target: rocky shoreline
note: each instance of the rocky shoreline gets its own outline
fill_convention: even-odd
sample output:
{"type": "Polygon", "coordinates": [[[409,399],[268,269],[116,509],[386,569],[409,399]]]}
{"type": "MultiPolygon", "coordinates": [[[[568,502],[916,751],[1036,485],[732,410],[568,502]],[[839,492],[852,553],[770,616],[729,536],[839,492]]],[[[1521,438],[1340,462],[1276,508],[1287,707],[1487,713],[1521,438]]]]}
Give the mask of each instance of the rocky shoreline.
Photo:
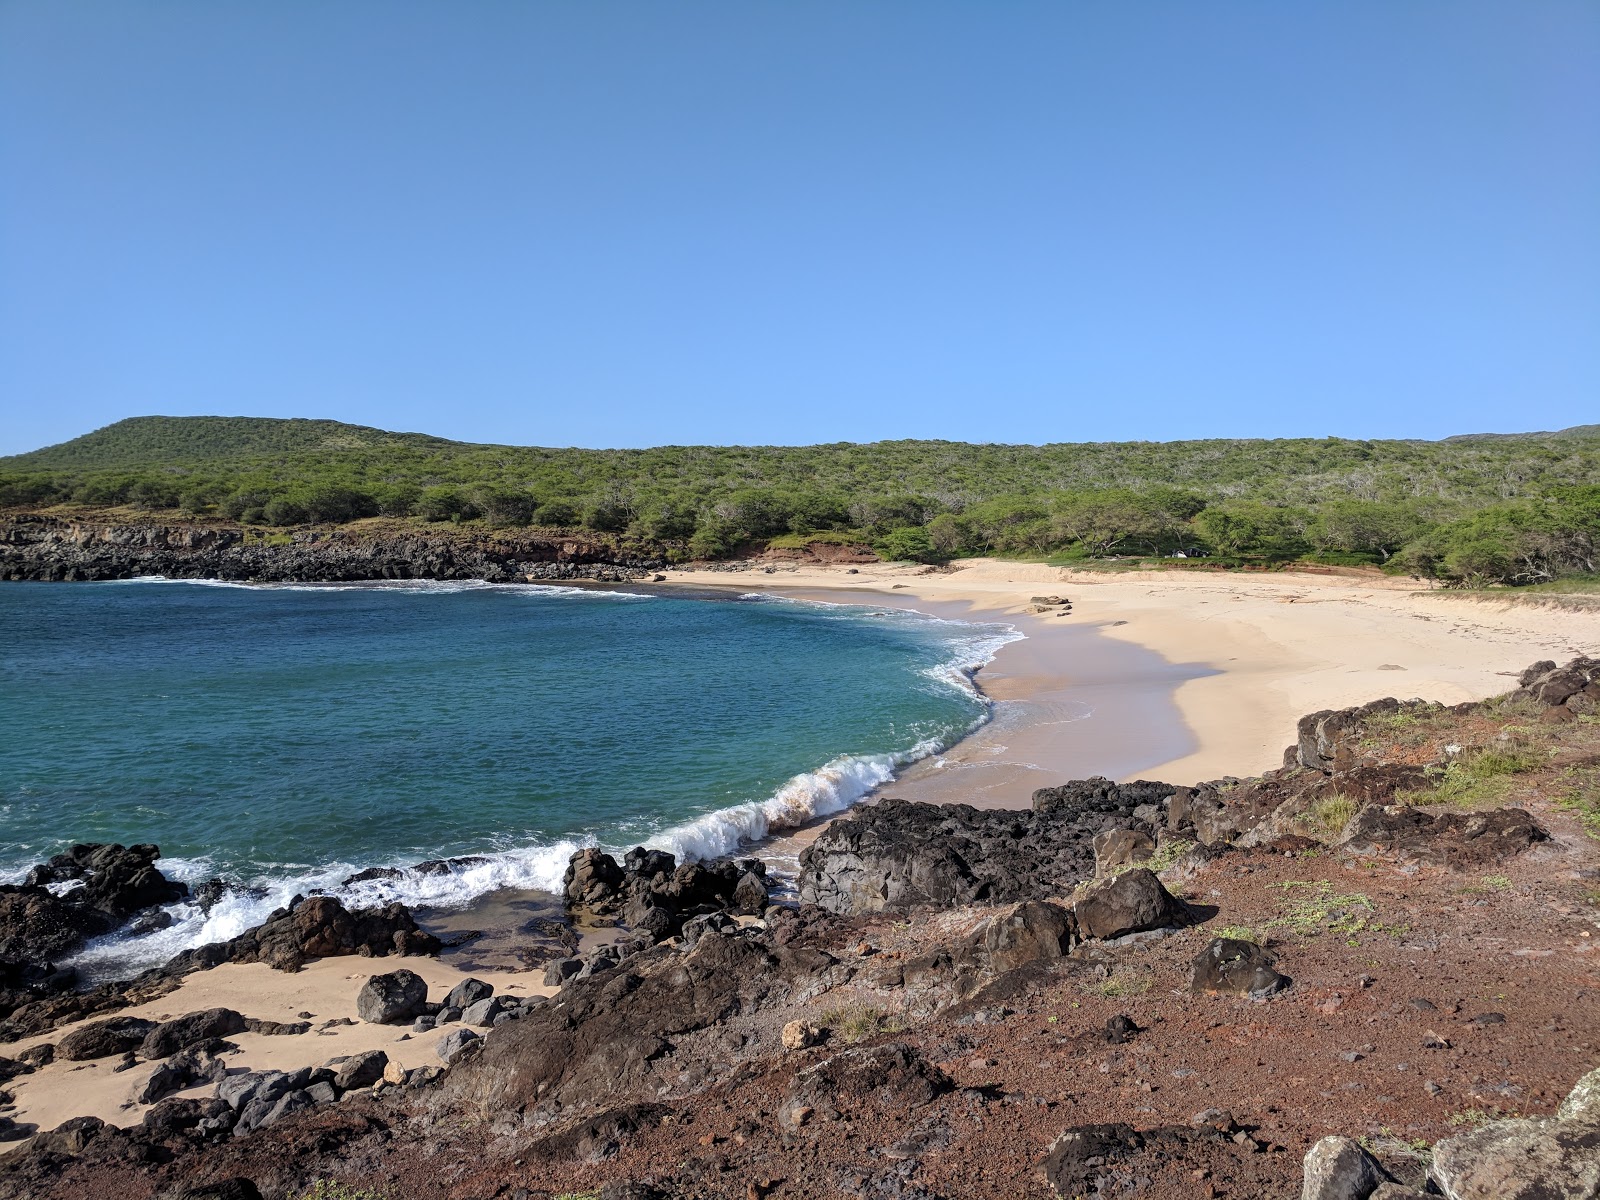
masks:
{"type": "MultiPolygon", "coordinates": [[[[885,802],[834,822],[802,856],[798,906],[773,904],[758,860],[683,865],[658,852],[575,854],[563,888],[570,919],[585,928],[617,924],[619,941],[548,962],[546,994],[518,999],[474,979],[435,996],[409,967],[374,972],[351,1000],[360,1022],[437,1037],[435,1064],[402,1069],[370,1052],[286,1071],[239,1071],[228,1042],[255,1019],[238,1010],[199,1010],[160,1023],[107,1016],[143,987],[167,987],[218,962],[252,961],[289,971],[323,955],[429,955],[439,948],[401,906],[351,914],[326,896],[300,900],[256,930],[90,1000],[50,974],[37,959],[0,1036],[60,1029],[0,1066],[16,1089],[58,1060],[158,1063],[140,1084],[156,1103],[130,1128],[87,1117],[35,1134],[0,1162],[0,1195],[301,1199],[322,1181],[356,1194],[436,1198],[656,1197],[1305,1196],[1320,1200],[1593,1196],[1600,1187],[1600,1000],[1591,958],[1600,924],[1600,660],[1534,663],[1507,697],[1449,707],[1394,699],[1306,716],[1279,770],[1188,786],[1084,780],[1040,790],[1022,812],[885,802]]],[[[152,847],[79,847],[0,896],[0,928],[39,938],[6,951],[42,953],[171,901],[152,847]]],[[[255,1029],[295,1045],[307,1028],[255,1029]]]]}
{"type": "Polygon", "coordinates": [[[116,580],[147,576],[253,582],[312,583],[388,580],[475,580],[508,583],[578,580],[621,582],[650,577],[666,564],[657,552],[632,550],[591,536],[558,537],[514,531],[460,531],[449,525],[423,530],[402,522],[368,522],[357,526],[308,527],[272,532],[218,520],[131,522],[114,514],[70,516],[15,511],[0,515],[0,580],[63,582],[116,580]]]}

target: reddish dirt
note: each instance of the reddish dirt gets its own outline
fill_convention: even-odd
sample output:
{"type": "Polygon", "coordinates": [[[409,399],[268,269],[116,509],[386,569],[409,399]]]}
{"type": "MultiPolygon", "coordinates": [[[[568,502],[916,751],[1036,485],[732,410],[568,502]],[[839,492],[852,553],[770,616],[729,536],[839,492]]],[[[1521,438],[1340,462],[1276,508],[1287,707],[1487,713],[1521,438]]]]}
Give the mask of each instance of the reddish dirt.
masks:
{"type": "MultiPolygon", "coordinates": [[[[1513,798],[1533,812],[1552,838],[1503,863],[1460,874],[1384,858],[1349,858],[1298,838],[1167,872],[1204,922],[1175,934],[1079,948],[1071,958],[1002,975],[973,997],[925,1017],[926,1001],[883,982],[903,962],[955,942],[993,909],[824,922],[807,937],[858,969],[852,983],[763,1019],[768,1030],[795,1016],[840,1015],[827,1044],[783,1055],[747,1053],[737,1020],[699,1045],[728,1064],[723,1081],[701,1092],[653,1097],[611,1157],[583,1162],[584,1143],[437,1106],[427,1092],[345,1102],[172,1164],[78,1163],[30,1194],[137,1200],[237,1174],[252,1177],[270,1198],[297,1197],[318,1177],[406,1200],[675,1195],[686,1197],[1052,1197],[1050,1147],[1069,1128],[1123,1124],[1132,1129],[1095,1132],[1101,1152],[1078,1178],[1083,1196],[1251,1197],[1298,1195],[1304,1151],[1328,1132],[1365,1137],[1397,1177],[1415,1182],[1425,1166],[1416,1149],[1493,1115],[1549,1115],[1577,1078],[1600,1062],[1600,845],[1569,810],[1572,763],[1592,760],[1600,727],[1587,724],[1542,732],[1536,749],[1549,765],[1515,777],[1513,798]],[[795,1072],[847,1048],[905,1042],[949,1076],[951,1088],[926,1105],[880,1109],[864,1091],[837,1095],[838,1119],[780,1120],[795,1072]],[[1293,987],[1263,1002],[1190,993],[1191,962],[1212,937],[1232,926],[1263,935],[1293,987]],[[1142,1029],[1121,1044],[1107,1039],[1107,1021],[1124,1015],[1142,1029]]],[[[1517,716],[1462,724],[1484,745],[1517,716]]]]}

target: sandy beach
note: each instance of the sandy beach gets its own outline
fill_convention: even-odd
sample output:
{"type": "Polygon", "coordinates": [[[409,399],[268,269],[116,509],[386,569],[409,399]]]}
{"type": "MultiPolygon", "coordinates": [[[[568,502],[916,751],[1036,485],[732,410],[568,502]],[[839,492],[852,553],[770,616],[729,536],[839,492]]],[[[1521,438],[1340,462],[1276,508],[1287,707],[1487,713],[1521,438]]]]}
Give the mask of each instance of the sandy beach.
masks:
{"type": "Polygon", "coordinates": [[[774,564],[774,571],[674,571],[668,582],[759,591],[818,600],[896,605],[968,620],[1005,620],[1028,636],[1003,648],[977,681],[998,703],[997,720],[947,755],[910,770],[888,790],[906,798],[1021,806],[1037,786],[1090,775],[1157,778],[1178,783],[1256,774],[1279,765],[1301,715],[1387,696],[1455,703],[1506,691],[1508,678],[1534,660],[1600,652],[1600,614],[1485,602],[1376,574],[1246,573],[1199,571],[1084,571],[983,559],[958,561],[946,569],[901,565],[846,567],[774,564]],[[1035,595],[1063,595],[1073,602],[1070,615],[1041,617],[1027,611],[1035,595]]]}

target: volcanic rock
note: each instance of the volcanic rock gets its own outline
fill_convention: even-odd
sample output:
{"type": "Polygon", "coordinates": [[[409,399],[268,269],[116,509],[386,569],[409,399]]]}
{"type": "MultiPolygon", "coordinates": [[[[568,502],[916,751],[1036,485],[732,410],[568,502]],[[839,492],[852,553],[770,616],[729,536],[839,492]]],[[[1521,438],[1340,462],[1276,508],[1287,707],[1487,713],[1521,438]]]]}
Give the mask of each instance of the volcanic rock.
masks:
{"type": "Polygon", "coordinates": [[[1194,971],[1191,987],[1193,992],[1245,996],[1255,999],[1273,994],[1290,986],[1291,980],[1274,969],[1276,958],[1255,942],[1230,938],[1218,938],[1212,940],[1194,960],[1194,971]]]}
{"type": "Polygon", "coordinates": [[[1380,1184],[1391,1181],[1388,1175],[1374,1158],[1353,1139],[1339,1136],[1327,1136],[1315,1143],[1305,1157],[1301,1200],[1367,1200],[1380,1184]]]}
{"type": "Polygon", "coordinates": [[[1472,813],[1430,813],[1411,806],[1369,806],[1359,812],[1346,828],[1340,850],[1356,855],[1394,854],[1406,860],[1458,870],[1471,869],[1499,863],[1548,838],[1548,833],[1522,808],[1505,808],[1472,813]]]}
{"type": "Polygon", "coordinates": [[[222,1038],[246,1031],[246,1019],[237,1011],[225,1008],[213,1008],[189,1013],[155,1026],[143,1039],[138,1048],[139,1055],[146,1059],[158,1059],[167,1057],[196,1044],[222,1038]]]}
{"type": "Polygon", "coordinates": [[[427,984],[421,977],[408,970],[401,969],[393,972],[371,976],[361,989],[356,1000],[358,1016],[364,1021],[377,1024],[407,1023],[420,1014],[427,1000],[427,984]]]}
{"type": "Polygon", "coordinates": [[[68,1061],[85,1061],[122,1054],[137,1048],[157,1025],[154,1021],[131,1017],[115,1017],[105,1021],[92,1024],[70,1031],[57,1045],[57,1056],[68,1061]]]}
{"type": "Polygon", "coordinates": [[[1145,868],[1136,868],[1091,886],[1073,906],[1077,929],[1084,937],[1109,940],[1126,934],[1187,924],[1187,911],[1166,889],[1154,873],[1145,868]]]}

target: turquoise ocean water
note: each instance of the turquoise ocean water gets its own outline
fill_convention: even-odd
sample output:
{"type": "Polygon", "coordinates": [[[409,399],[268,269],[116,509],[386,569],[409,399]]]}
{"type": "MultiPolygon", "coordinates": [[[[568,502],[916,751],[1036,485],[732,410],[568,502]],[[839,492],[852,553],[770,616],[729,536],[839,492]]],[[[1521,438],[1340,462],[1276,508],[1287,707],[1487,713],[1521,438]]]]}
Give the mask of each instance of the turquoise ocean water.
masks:
{"type": "Polygon", "coordinates": [[[139,939],[111,938],[89,950],[84,967],[159,961],[180,948],[237,934],[296,892],[324,889],[360,905],[392,899],[451,908],[503,887],[555,889],[574,847],[651,845],[706,858],[855,802],[907,762],[952,744],[988,715],[968,675],[1017,633],[1008,626],[954,623],[905,612],[754,597],[655,595],[593,589],[453,583],[251,586],[144,580],[119,583],[0,586],[0,878],[14,881],[27,866],[76,841],[159,842],[168,874],[190,881],[218,876],[243,885],[208,913],[180,905],[173,927],[139,939]],[[481,862],[344,887],[340,881],[359,869],[473,855],[481,862]]]}

